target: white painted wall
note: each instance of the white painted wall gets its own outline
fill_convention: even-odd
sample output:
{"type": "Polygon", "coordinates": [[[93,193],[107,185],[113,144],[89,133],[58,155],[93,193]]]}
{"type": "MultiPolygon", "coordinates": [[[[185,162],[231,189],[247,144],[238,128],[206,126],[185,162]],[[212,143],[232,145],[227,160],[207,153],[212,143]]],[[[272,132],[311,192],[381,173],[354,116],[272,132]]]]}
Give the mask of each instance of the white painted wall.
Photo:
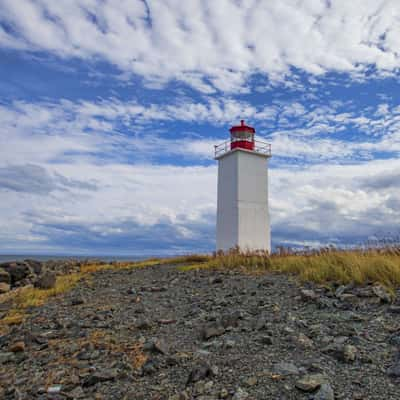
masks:
{"type": "Polygon", "coordinates": [[[238,164],[238,158],[235,151],[224,156],[218,160],[218,170],[217,225],[217,249],[227,250],[235,246],[238,242],[238,209],[237,204],[238,182],[237,178],[238,164]]]}
{"type": "Polygon", "coordinates": [[[237,245],[243,250],[271,250],[269,213],[268,204],[268,183],[267,156],[257,153],[240,149],[236,149],[218,158],[218,192],[217,215],[217,249],[227,250],[237,245]]]}

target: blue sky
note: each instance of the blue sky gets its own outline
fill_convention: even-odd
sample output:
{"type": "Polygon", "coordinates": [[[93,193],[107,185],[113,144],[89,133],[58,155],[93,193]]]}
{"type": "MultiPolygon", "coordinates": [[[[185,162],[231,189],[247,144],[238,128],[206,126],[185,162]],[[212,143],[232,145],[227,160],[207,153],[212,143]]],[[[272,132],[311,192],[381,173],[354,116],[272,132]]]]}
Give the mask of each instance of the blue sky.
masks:
{"type": "Polygon", "coordinates": [[[273,155],[270,164],[270,207],[273,245],[351,245],[398,234],[400,197],[400,81],[400,5],[397,0],[272,0],[164,1],[114,0],[0,0],[0,253],[122,254],[127,255],[162,254],[213,250],[215,244],[216,164],[213,158],[213,145],[227,139],[229,127],[242,119],[256,128],[258,138],[271,142],[273,155]]]}

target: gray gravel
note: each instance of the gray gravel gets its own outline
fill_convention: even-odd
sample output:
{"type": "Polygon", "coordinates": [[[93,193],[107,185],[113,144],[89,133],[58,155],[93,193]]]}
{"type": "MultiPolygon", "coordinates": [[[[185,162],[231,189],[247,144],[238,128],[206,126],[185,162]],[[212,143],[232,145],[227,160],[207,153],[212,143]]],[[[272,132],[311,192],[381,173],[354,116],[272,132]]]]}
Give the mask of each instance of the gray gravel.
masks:
{"type": "Polygon", "coordinates": [[[384,289],[373,285],[357,288],[350,286],[331,289],[297,283],[294,278],[278,274],[257,276],[207,271],[180,272],[175,266],[160,266],[128,271],[108,271],[95,274],[90,281],[81,283],[72,291],[61,297],[51,299],[45,306],[30,310],[30,317],[23,325],[17,326],[7,335],[0,337],[0,398],[9,399],[220,399],[313,399],[317,400],[350,399],[400,399],[400,304],[394,303],[384,289]]]}

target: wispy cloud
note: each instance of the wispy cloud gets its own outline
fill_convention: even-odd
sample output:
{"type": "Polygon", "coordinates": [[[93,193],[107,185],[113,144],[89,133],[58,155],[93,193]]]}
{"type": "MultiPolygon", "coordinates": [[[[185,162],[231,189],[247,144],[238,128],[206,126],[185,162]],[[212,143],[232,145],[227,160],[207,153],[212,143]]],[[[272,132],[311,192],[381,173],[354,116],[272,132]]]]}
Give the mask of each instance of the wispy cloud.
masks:
{"type": "Polygon", "coordinates": [[[379,1],[356,0],[349,2],[306,1],[301,3],[288,0],[263,2],[249,1],[242,3],[228,0],[214,1],[195,1],[177,2],[173,0],[144,2],[140,0],[125,1],[75,0],[66,2],[19,0],[3,0],[1,9],[0,42],[2,46],[33,51],[46,51],[62,57],[77,57],[87,60],[105,59],[125,72],[141,75],[153,86],[175,79],[180,80],[203,92],[248,90],[247,78],[256,73],[264,73],[273,81],[290,76],[293,68],[318,76],[328,71],[345,72],[361,80],[372,66],[384,77],[393,72],[400,66],[397,38],[399,34],[398,19],[400,15],[397,0],[379,1]]]}
{"type": "Polygon", "coordinates": [[[75,188],[87,190],[96,190],[97,188],[96,183],[74,179],[69,179],[59,174],[49,174],[46,169],[40,166],[31,164],[27,164],[25,165],[15,165],[4,167],[0,167],[0,190],[8,190],[12,191],[46,195],[55,190],[66,190],[69,188],[75,188]]]}
{"type": "Polygon", "coordinates": [[[287,102],[278,104],[254,106],[247,102],[230,99],[220,100],[209,98],[202,102],[178,102],[171,104],[140,104],[136,101],[123,101],[115,99],[108,100],[72,102],[68,100],[36,103],[18,102],[0,106],[0,121],[7,136],[0,137],[4,151],[3,162],[22,162],[27,159],[33,162],[72,160],[78,158],[96,158],[97,162],[106,162],[117,160],[131,162],[134,153],[143,160],[157,160],[160,155],[181,155],[194,158],[211,158],[212,146],[226,136],[227,127],[241,118],[247,118],[260,126],[259,137],[272,143],[275,156],[288,159],[306,160],[310,162],[328,160],[372,159],[374,153],[386,153],[390,156],[400,151],[400,108],[381,104],[375,109],[342,112],[340,103],[321,107],[313,105],[287,102]],[[191,124],[190,132],[175,132],[161,126],[165,123],[181,122],[191,124]],[[193,134],[203,124],[213,124],[215,135],[193,134]],[[356,140],[348,140],[349,135],[357,133],[356,140]]]}
{"type": "MultiPolygon", "coordinates": [[[[11,190],[0,192],[2,201],[0,207],[0,237],[4,246],[27,249],[27,243],[33,246],[61,251],[101,252],[150,253],[174,252],[213,248],[215,229],[216,187],[216,166],[197,167],[142,165],[95,165],[81,161],[76,164],[65,164],[53,165],[49,175],[58,174],[67,178],[69,182],[75,182],[83,176],[97,184],[97,190],[90,190],[74,185],[68,188],[68,197],[61,191],[55,190],[44,196],[39,192],[18,192],[11,190]],[[12,213],[6,205],[13,204],[12,213]]],[[[273,237],[274,243],[334,243],[338,244],[363,242],[377,234],[391,232],[395,233],[400,222],[397,207],[400,202],[400,193],[396,172],[400,166],[398,159],[372,160],[359,165],[344,165],[320,164],[313,166],[273,168],[270,172],[270,201],[273,237]]]]}
{"type": "MultiPolygon", "coordinates": [[[[0,238],[4,248],[27,247],[28,241],[54,250],[81,251],[99,250],[103,252],[112,251],[124,251],[129,253],[162,251],[183,249],[212,247],[213,239],[213,218],[215,209],[216,175],[216,167],[172,167],[148,165],[97,165],[81,162],[74,164],[47,165],[46,176],[63,177],[61,190],[55,190],[52,185],[55,181],[35,183],[28,171],[27,178],[29,182],[23,179],[16,184],[6,186],[7,190],[0,190],[1,203],[0,208],[0,238]],[[96,190],[91,190],[80,182],[83,175],[87,182],[96,182],[96,190]],[[64,184],[68,185],[68,196],[64,190],[64,184]],[[35,186],[30,191],[30,182],[35,186]],[[8,207],[13,204],[12,211],[8,207]]],[[[32,169],[35,176],[45,168],[26,166],[32,169]]]]}

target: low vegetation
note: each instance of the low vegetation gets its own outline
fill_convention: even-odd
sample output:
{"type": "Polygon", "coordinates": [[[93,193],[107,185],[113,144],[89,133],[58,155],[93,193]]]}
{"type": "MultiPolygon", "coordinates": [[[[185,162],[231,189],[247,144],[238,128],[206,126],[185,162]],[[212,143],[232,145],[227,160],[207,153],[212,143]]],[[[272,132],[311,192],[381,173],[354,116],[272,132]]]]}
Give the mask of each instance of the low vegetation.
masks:
{"type": "Polygon", "coordinates": [[[332,248],[321,249],[317,251],[295,251],[283,250],[270,256],[265,252],[242,252],[235,249],[225,253],[220,253],[204,262],[183,267],[182,270],[188,270],[202,268],[231,269],[238,269],[244,272],[260,273],[266,271],[284,272],[296,275],[303,281],[310,281],[322,284],[334,283],[339,284],[346,284],[352,282],[356,284],[373,283],[380,283],[389,288],[394,288],[400,286],[400,247],[388,247],[344,250],[332,248]]]}
{"type": "Polygon", "coordinates": [[[143,268],[151,266],[162,265],[184,264],[203,263],[209,261],[212,257],[208,255],[203,255],[194,254],[190,255],[186,255],[169,258],[151,258],[140,261],[134,262],[117,262],[109,264],[105,264],[97,263],[85,265],[81,267],[81,272],[86,273],[92,273],[101,271],[106,270],[116,270],[138,268],[143,268]]]}
{"type": "Polygon", "coordinates": [[[356,250],[348,251],[332,250],[309,255],[295,255],[283,257],[272,257],[271,260],[273,268],[279,271],[293,273],[299,275],[302,281],[310,281],[318,283],[329,283],[346,284],[352,282],[356,284],[376,283],[380,283],[389,288],[394,288],[400,286],[400,250],[392,251],[392,249],[385,249],[373,250],[370,249],[366,250],[356,250]]]}
{"type": "Polygon", "coordinates": [[[21,288],[15,291],[13,298],[7,300],[11,301],[12,305],[10,309],[4,317],[0,321],[0,334],[8,326],[15,325],[23,322],[26,316],[26,311],[28,308],[43,305],[49,297],[64,293],[72,288],[86,275],[82,273],[73,273],[57,277],[57,279],[54,287],[50,289],[41,289],[29,286],[21,288]]]}
{"type": "MultiPolygon", "coordinates": [[[[124,357],[135,370],[139,369],[146,361],[148,357],[143,350],[143,343],[139,342],[133,342],[122,337],[117,333],[112,333],[96,329],[91,331],[89,335],[79,338],[71,338],[65,337],[58,339],[51,339],[48,343],[52,353],[55,357],[51,364],[56,366],[61,364],[68,365],[72,367],[76,366],[77,360],[76,356],[84,349],[92,347],[95,349],[107,350],[110,354],[124,354],[124,357]],[[65,356],[65,349],[73,346],[78,349],[75,353],[65,356]]],[[[50,368],[49,383],[48,387],[54,380],[50,368]]]]}

